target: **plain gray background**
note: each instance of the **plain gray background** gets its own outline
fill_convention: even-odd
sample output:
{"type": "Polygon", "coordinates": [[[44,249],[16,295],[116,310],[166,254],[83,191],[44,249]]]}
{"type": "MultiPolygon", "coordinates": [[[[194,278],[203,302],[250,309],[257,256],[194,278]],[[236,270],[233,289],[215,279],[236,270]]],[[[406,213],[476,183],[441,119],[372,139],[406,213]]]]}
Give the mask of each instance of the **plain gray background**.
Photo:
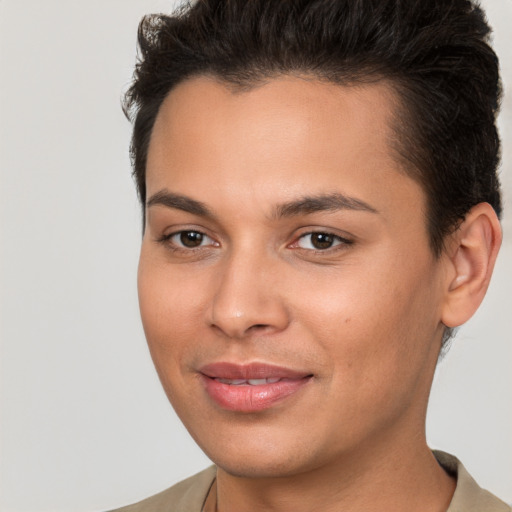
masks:
{"type": "MultiPolygon", "coordinates": [[[[134,64],[136,27],[143,13],[172,11],[173,2],[160,0],[74,1],[4,0],[0,2],[0,77],[1,353],[1,438],[0,509],[5,512],[96,511],[139,500],[205,467],[209,463],[185,432],[168,404],[152,366],[139,319],[135,282],[140,232],[140,217],[127,152],[131,128],[120,111],[120,94],[129,81],[134,64]]],[[[455,453],[482,485],[512,503],[512,346],[510,342],[512,323],[512,101],[506,97],[500,123],[504,147],[502,174],[507,209],[504,221],[505,241],[488,297],[478,314],[460,332],[449,355],[438,368],[429,412],[428,435],[431,445],[455,453]]],[[[495,47],[500,56],[506,90],[512,87],[512,0],[487,0],[482,2],[495,29],[495,47]]]]}

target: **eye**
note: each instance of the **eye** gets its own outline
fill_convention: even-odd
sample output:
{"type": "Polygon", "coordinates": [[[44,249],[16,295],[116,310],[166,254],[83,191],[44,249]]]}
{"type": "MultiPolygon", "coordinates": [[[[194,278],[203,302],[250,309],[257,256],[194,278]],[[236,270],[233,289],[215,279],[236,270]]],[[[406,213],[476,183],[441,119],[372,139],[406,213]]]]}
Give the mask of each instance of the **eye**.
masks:
{"type": "Polygon", "coordinates": [[[178,248],[183,248],[192,249],[201,247],[206,246],[217,245],[216,242],[206,235],[198,231],[190,230],[184,230],[170,235],[165,239],[178,248]]]}
{"type": "Polygon", "coordinates": [[[342,244],[349,244],[352,242],[339,236],[330,233],[322,232],[313,232],[302,235],[296,242],[296,246],[302,249],[315,250],[326,250],[342,244]]]}

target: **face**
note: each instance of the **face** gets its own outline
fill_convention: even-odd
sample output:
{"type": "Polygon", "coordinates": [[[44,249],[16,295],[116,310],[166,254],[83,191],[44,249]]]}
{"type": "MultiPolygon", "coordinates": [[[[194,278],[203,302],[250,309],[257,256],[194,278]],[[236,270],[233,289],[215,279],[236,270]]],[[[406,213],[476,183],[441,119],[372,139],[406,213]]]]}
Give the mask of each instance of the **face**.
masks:
{"type": "Polygon", "coordinates": [[[385,83],[359,87],[344,87],[296,78],[279,78],[251,90],[237,93],[210,78],[194,78],[174,88],[161,107],[151,137],[147,166],[147,223],[141,251],[138,281],[142,318],[151,354],[168,397],[192,436],[212,460],[231,474],[253,476],[290,475],[340,463],[345,458],[385,449],[402,449],[423,436],[425,410],[443,328],[440,321],[443,286],[443,260],[434,258],[429,247],[425,218],[425,196],[419,185],[404,174],[390,147],[393,95],[385,83]]]}

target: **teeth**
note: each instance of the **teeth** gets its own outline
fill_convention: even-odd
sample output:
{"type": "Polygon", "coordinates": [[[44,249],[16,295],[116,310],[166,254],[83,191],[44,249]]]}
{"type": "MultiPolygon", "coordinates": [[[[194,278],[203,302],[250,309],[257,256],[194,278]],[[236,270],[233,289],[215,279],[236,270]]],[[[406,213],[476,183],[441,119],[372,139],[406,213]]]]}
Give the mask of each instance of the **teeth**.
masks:
{"type": "Polygon", "coordinates": [[[279,382],[280,378],[256,379],[233,379],[217,378],[216,380],[224,384],[239,386],[240,385],[246,385],[246,384],[250,385],[255,386],[274,383],[279,382]]]}
{"type": "Polygon", "coordinates": [[[244,379],[227,379],[219,378],[215,380],[217,380],[222,383],[232,385],[239,385],[246,384],[248,380],[244,379]]]}

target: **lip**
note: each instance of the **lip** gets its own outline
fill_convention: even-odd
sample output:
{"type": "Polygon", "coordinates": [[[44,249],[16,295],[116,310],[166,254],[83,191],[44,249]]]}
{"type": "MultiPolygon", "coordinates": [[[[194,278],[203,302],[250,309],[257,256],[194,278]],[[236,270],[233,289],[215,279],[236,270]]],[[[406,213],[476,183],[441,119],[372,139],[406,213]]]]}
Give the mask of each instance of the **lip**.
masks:
{"type": "Polygon", "coordinates": [[[264,363],[251,363],[242,365],[225,362],[207,364],[199,370],[206,391],[210,398],[219,406],[224,409],[241,412],[256,412],[264,410],[290,397],[296,393],[311,380],[312,374],[306,372],[264,363]],[[248,383],[228,383],[224,381],[233,381],[266,380],[271,378],[271,382],[259,383],[255,385],[248,383]]]}

